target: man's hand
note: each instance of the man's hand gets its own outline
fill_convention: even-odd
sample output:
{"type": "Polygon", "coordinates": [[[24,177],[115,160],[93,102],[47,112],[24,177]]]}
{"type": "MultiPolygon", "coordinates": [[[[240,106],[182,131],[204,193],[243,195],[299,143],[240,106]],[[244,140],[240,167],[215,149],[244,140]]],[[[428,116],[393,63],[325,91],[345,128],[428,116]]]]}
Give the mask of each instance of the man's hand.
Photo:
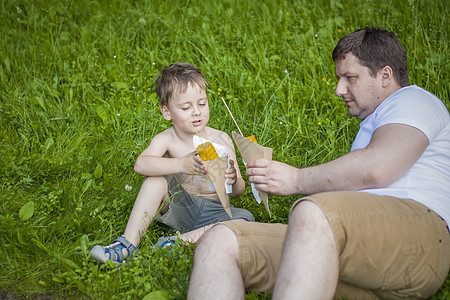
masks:
{"type": "Polygon", "coordinates": [[[249,182],[254,183],[256,189],[262,191],[278,195],[290,195],[298,193],[296,189],[297,185],[297,174],[298,169],[287,164],[276,161],[271,161],[264,159],[257,159],[246,164],[246,175],[249,176],[249,182]]]}
{"type": "Polygon", "coordinates": [[[181,160],[183,168],[183,173],[187,174],[196,175],[202,175],[202,176],[207,174],[207,168],[204,164],[204,162],[200,157],[197,152],[198,151],[194,151],[179,159],[181,160]]]}

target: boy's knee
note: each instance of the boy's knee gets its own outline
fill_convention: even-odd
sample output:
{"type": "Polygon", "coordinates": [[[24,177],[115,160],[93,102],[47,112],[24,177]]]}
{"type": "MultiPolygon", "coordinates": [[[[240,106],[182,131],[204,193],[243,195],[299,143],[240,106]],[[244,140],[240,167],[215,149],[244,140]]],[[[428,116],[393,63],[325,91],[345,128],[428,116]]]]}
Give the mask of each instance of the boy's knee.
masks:
{"type": "Polygon", "coordinates": [[[166,179],[164,177],[160,176],[156,176],[154,177],[146,177],[142,183],[140,191],[141,191],[152,194],[156,194],[161,192],[166,193],[167,193],[168,189],[168,183],[166,179]]]}
{"type": "Polygon", "coordinates": [[[159,184],[167,186],[168,184],[166,178],[162,176],[152,176],[150,177],[146,177],[143,182],[143,184],[159,184]]]}

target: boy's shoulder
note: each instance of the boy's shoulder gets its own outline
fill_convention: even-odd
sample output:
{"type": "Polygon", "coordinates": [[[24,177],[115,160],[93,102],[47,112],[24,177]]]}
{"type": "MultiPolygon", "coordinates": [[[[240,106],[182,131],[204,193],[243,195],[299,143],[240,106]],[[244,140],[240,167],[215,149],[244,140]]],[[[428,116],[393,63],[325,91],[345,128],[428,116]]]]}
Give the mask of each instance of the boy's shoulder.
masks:
{"type": "Polygon", "coordinates": [[[229,137],[229,135],[225,132],[208,126],[207,128],[208,130],[208,135],[211,136],[225,136],[229,137]]]}
{"type": "Polygon", "coordinates": [[[224,132],[222,131],[217,129],[209,126],[206,126],[206,131],[207,129],[208,134],[218,133],[219,132],[224,132]]]}
{"type": "Polygon", "coordinates": [[[168,128],[156,134],[152,139],[152,141],[156,141],[160,142],[173,140],[174,132],[173,126],[168,128]]]}
{"type": "Polygon", "coordinates": [[[209,138],[213,141],[218,143],[225,142],[229,143],[231,142],[231,138],[226,132],[210,127],[208,127],[208,134],[207,132],[208,138],[209,138]]]}

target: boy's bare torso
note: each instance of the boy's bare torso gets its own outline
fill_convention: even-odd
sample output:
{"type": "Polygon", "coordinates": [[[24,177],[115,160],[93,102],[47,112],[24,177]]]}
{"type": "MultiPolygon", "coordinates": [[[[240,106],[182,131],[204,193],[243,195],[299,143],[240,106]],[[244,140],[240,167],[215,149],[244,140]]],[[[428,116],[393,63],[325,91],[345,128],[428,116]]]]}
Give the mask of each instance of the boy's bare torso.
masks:
{"type": "MultiPolygon", "coordinates": [[[[165,136],[164,140],[166,144],[165,146],[167,150],[164,156],[175,158],[183,157],[196,150],[193,143],[193,135],[182,135],[181,137],[175,132],[174,127],[171,127],[159,134],[165,136]]],[[[194,196],[208,198],[218,200],[218,196],[216,192],[210,190],[210,180],[207,174],[203,176],[179,173],[174,175],[178,181],[182,184],[183,188],[189,193],[194,196]]],[[[206,127],[204,131],[199,133],[200,138],[225,146],[232,159],[235,160],[235,153],[231,138],[226,133],[210,127],[206,127]]]]}

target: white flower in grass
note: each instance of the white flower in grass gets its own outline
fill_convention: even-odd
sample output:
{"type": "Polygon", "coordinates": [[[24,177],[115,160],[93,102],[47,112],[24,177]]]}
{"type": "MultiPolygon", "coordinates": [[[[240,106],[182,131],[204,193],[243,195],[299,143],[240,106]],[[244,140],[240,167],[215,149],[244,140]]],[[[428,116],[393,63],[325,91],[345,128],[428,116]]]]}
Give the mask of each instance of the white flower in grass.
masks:
{"type": "Polygon", "coordinates": [[[131,191],[132,190],[132,186],[128,185],[126,185],[125,188],[126,191],[131,191]]]}

